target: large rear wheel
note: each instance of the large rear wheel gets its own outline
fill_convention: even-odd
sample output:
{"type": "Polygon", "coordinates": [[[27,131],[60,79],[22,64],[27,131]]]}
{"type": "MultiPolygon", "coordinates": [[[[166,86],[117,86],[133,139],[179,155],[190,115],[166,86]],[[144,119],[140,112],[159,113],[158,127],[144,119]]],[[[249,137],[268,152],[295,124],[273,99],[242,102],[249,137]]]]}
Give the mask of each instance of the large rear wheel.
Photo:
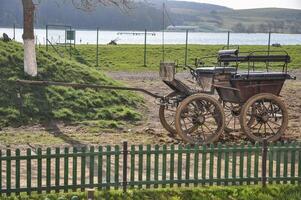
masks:
{"type": "Polygon", "coordinates": [[[261,142],[266,139],[269,142],[276,141],[284,134],[286,129],[288,125],[288,114],[286,106],[280,98],[272,94],[267,93],[263,93],[254,96],[249,99],[245,104],[242,109],[240,118],[240,122],[243,132],[250,138],[255,141],[261,142]],[[254,122],[251,124],[249,124],[250,118],[254,118],[254,122]]]}
{"type": "Polygon", "coordinates": [[[207,144],[215,142],[223,132],[225,124],[224,114],[223,109],[220,103],[212,97],[208,95],[204,94],[197,94],[189,97],[183,100],[179,106],[176,113],[175,122],[176,131],[183,140],[189,143],[198,145],[203,144],[207,144]]]}

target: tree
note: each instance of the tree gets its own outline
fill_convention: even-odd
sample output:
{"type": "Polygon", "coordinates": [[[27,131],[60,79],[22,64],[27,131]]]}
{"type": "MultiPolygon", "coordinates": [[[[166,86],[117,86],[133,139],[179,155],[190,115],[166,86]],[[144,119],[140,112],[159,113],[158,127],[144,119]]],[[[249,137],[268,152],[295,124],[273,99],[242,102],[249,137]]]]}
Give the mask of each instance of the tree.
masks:
{"type": "MultiPolygon", "coordinates": [[[[24,53],[24,72],[29,75],[32,76],[37,76],[37,66],[35,46],[34,33],[34,22],[35,6],[36,6],[33,1],[34,0],[22,0],[23,10],[23,31],[24,53]]],[[[118,6],[122,8],[129,8],[129,7],[131,0],[70,0],[76,8],[87,11],[93,10],[96,6],[101,5],[109,6],[111,5],[118,6]]]]}

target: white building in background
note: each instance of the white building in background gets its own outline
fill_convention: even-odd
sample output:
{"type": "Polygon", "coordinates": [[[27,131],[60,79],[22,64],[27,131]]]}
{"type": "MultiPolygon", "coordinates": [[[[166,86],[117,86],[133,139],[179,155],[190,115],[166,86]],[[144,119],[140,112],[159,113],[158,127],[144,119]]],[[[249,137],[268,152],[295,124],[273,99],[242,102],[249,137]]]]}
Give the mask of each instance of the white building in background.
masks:
{"type": "Polygon", "coordinates": [[[194,31],[199,31],[199,27],[197,26],[173,26],[171,25],[167,27],[166,30],[169,31],[187,31],[185,30],[194,31]]]}

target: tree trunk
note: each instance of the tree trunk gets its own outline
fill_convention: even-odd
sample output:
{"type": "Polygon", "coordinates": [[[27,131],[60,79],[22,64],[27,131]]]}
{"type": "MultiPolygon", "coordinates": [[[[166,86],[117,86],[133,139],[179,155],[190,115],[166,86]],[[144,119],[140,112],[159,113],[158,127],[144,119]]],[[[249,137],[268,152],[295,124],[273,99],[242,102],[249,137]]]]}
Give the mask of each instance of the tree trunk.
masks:
{"type": "Polygon", "coordinates": [[[37,74],[37,65],[35,48],[34,27],[34,13],[35,7],[32,1],[33,0],[22,0],[23,8],[23,21],[24,19],[23,26],[23,30],[24,54],[24,69],[25,73],[31,76],[36,76],[37,74]]]}

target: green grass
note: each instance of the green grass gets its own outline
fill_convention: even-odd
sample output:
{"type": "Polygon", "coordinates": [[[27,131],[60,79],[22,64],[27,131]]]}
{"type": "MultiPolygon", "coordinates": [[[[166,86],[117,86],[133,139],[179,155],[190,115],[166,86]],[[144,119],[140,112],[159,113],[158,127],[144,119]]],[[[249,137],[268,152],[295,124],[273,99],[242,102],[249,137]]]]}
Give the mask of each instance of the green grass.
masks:
{"type": "MultiPolygon", "coordinates": [[[[99,50],[99,66],[98,70],[113,71],[158,71],[160,60],[162,60],[162,47],[159,45],[147,45],[147,66],[143,67],[144,61],[144,45],[120,45],[116,46],[100,45],[99,50]]],[[[73,57],[72,59],[92,67],[96,67],[96,45],[77,45],[75,50],[73,50],[73,57]]],[[[188,64],[193,65],[195,61],[195,58],[198,58],[210,55],[216,55],[217,51],[223,47],[219,45],[189,45],[188,52],[188,64]]],[[[165,59],[171,61],[177,61],[180,65],[184,65],[185,45],[165,45],[165,59]]],[[[279,48],[272,47],[271,50],[279,51],[280,50],[286,50],[292,58],[292,61],[289,66],[290,69],[301,69],[301,45],[292,45],[279,48]]],[[[259,51],[263,51],[268,48],[265,46],[259,46],[245,45],[240,47],[240,52],[259,51]]],[[[213,65],[217,62],[215,58],[205,60],[206,64],[213,65]]],[[[68,55],[62,46],[59,50],[67,55],[68,55]]],[[[246,65],[242,65],[242,68],[246,69],[246,65]]]]}
{"type": "MultiPolygon", "coordinates": [[[[23,99],[22,104],[22,116],[20,113],[20,100],[17,92],[18,88],[13,80],[20,79],[33,79],[24,75],[23,70],[23,49],[21,44],[13,42],[5,43],[0,41],[0,117],[0,127],[7,126],[16,126],[54,120],[62,121],[70,123],[96,123],[99,127],[106,128],[118,128],[129,122],[134,123],[138,122],[142,117],[140,113],[135,110],[142,104],[142,98],[132,93],[124,91],[97,91],[90,89],[81,90],[63,87],[32,87],[27,86],[22,88],[23,99]]],[[[43,80],[67,82],[78,83],[88,83],[108,85],[121,85],[121,84],[107,77],[100,71],[78,62],[74,60],[69,61],[68,59],[61,58],[56,54],[39,49],[37,53],[38,69],[38,77],[34,80],[43,80]]]]}
{"type": "MultiPolygon", "coordinates": [[[[301,200],[301,187],[293,185],[273,185],[263,189],[259,186],[235,186],[227,187],[223,186],[217,187],[217,186],[193,188],[180,188],[154,189],[130,190],[126,193],[122,193],[121,191],[102,191],[95,194],[96,199],[123,200],[231,200],[297,200],[301,200]]],[[[21,199],[25,200],[29,199],[34,200],[58,200],[56,199],[65,200],[70,200],[87,199],[87,194],[82,192],[75,193],[59,194],[44,194],[40,195],[34,194],[30,196],[24,195],[19,196],[21,197],[4,197],[0,198],[2,200],[10,200],[21,199]]]]}

